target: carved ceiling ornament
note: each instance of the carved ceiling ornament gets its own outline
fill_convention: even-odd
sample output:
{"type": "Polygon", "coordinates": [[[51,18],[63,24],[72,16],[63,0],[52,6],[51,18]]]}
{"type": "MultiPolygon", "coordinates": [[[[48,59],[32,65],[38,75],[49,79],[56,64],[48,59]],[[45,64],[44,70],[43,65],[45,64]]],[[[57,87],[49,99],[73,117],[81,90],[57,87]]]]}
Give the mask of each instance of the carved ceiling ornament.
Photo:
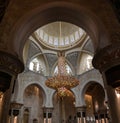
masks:
{"type": "Polygon", "coordinates": [[[106,47],[101,50],[96,54],[95,55],[92,62],[93,66],[101,72],[103,72],[116,65],[120,64],[120,43],[115,43],[117,44],[112,44],[106,47]]]}
{"type": "Polygon", "coordinates": [[[12,55],[8,53],[1,51],[0,52],[0,70],[5,71],[3,72],[7,72],[11,74],[16,75],[19,73],[21,73],[24,69],[24,65],[23,64],[19,59],[12,55]]]}

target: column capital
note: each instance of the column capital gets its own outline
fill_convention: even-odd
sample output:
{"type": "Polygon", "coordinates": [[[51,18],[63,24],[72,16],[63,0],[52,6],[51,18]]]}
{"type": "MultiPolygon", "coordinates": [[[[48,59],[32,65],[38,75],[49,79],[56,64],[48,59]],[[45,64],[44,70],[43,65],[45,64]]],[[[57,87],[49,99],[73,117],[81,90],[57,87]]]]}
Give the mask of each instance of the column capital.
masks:
{"type": "Polygon", "coordinates": [[[0,51],[0,70],[8,73],[11,75],[16,75],[20,73],[24,70],[24,66],[22,62],[16,57],[13,55],[3,51],[0,51]]]}
{"type": "Polygon", "coordinates": [[[77,112],[86,112],[86,106],[79,106],[81,107],[76,107],[77,112]]]}
{"type": "Polygon", "coordinates": [[[116,42],[115,44],[110,44],[112,45],[107,46],[104,48],[98,51],[95,55],[92,62],[94,67],[100,71],[101,72],[103,72],[116,65],[120,64],[120,43],[116,42]]]}
{"type": "MultiPolygon", "coordinates": [[[[47,119],[52,117],[52,114],[53,108],[44,107],[43,110],[44,114],[44,118],[48,118],[46,119],[49,120],[47,119]]],[[[48,123],[48,121],[46,122],[48,123]]]]}
{"type": "Polygon", "coordinates": [[[19,109],[24,105],[16,102],[12,102],[10,105],[10,108],[13,109],[13,108],[15,109],[19,109]]]}
{"type": "Polygon", "coordinates": [[[44,107],[43,110],[45,112],[50,112],[50,114],[53,110],[53,108],[44,107]]]}

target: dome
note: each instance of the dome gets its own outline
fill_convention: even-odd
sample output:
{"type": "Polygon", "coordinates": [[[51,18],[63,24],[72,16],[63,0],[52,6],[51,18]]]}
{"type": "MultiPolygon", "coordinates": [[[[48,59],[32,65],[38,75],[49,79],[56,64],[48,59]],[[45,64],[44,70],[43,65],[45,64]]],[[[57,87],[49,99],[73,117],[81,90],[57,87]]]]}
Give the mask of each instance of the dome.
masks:
{"type": "Polygon", "coordinates": [[[83,40],[86,36],[86,35],[85,31],[81,28],[77,26],[70,23],[58,21],[56,22],[54,22],[46,25],[36,30],[34,34],[35,34],[36,37],[40,42],[41,43],[45,46],[49,48],[51,48],[57,50],[62,50],[74,47],[75,46],[83,40]]]}

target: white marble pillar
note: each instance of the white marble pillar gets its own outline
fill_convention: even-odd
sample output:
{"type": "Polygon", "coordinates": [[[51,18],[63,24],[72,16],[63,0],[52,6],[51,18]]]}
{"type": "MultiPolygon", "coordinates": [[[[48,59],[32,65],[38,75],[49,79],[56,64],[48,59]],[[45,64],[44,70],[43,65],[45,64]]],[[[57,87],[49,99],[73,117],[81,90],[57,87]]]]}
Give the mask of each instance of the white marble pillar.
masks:
{"type": "Polygon", "coordinates": [[[9,123],[22,123],[21,114],[21,108],[23,104],[18,103],[14,102],[13,101],[10,105],[11,111],[11,121],[10,119],[11,122],[9,123]]]}
{"type": "Polygon", "coordinates": [[[50,108],[45,108],[43,109],[44,111],[44,123],[52,123],[52,110],[54,109],[50,108]]]}
{"type": "Polygon", "coordinates": [[[81,106],[83,107],[78,107],[76,108],[77,112],[77,117],[78,121],[77,119],[78,123],[86,123],[86,106],[81,106]]]}
{"type": "Polygon", "coordinates": [[[14,123],[14,121],[13,110],[11,108],[10,115],[10,123],[14,123]]]}

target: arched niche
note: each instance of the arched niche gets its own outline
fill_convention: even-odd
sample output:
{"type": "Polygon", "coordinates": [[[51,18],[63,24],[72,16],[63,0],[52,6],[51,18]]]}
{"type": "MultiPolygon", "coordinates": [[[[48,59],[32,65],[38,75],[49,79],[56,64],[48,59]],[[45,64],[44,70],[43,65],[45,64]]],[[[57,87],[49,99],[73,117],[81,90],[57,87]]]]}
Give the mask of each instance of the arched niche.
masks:
{"type": "Polygon", "coordinates": [[[105,102],[105,93],[104,89],[99,83],[95,82],[91,82],[87,85],[86,86],[84,92],[84,99],[86,106],[86,112],[87,120],[95,120],[95,116],[97,115],[98,117],[98,114],[101,118],[103,115],[103,119],[104,117],[107,112],[107,108],[105,102]]]}
{"type": "Polygon", "coordinates": [[[40,6],[37,8],[35,8],[30,11],[22,17],[19,20],[16,24],[12,29],[10,39],[11,40],[14,42],[10,44],[13,46],[11,46],[20,57],[22,60],[22,54],[24,45],[29,36],[37,29],[42,26],[51,22],[59,21],[63,21],[71,23],[76,25],[84,29],[92,39],[95,51],[99,48],[104,47],[108,44],[108,41],[104,27],[100,20],[90,11],[85,8],[82,7],[73,3],[65,2],[52,2],[45,5],[40,6]]]}
{"type": "Polygon", "coordinates": [[[33,119],[32,120],[36,118],[40,121],[38,122],[43,122],[43,111],[42,107],[44,102],[44,98],[43,91],[39,86],[35,84],[30,84],[32,85],[27,86],[25,90],[24,89],[23,103],[24,107],[29,107],[30,109],[30,114],[31,114],[29,118],[29,119],[33,119]]]}
{"type": "Polygon", "coordinates": [[[25,108],[23,111],[23,123],[29,123],[30,112],[28,108],[25,108]]]}
{"type": "Polygon", "coordinates": [[[67,96],[59,97],[59,96],[56,91],[53,96],[53,107],[54,105],[53,110],[52,122],[55,123],[56,123],[56,121],[59,123],[64,122],[62,121],[67,122],[68,122],[68,121],[71,116],[71,120],[74,120],[74,118],[76,115],[75,100],[75,96],[74,94],[71,90],[69,91],[67,96]]]}

